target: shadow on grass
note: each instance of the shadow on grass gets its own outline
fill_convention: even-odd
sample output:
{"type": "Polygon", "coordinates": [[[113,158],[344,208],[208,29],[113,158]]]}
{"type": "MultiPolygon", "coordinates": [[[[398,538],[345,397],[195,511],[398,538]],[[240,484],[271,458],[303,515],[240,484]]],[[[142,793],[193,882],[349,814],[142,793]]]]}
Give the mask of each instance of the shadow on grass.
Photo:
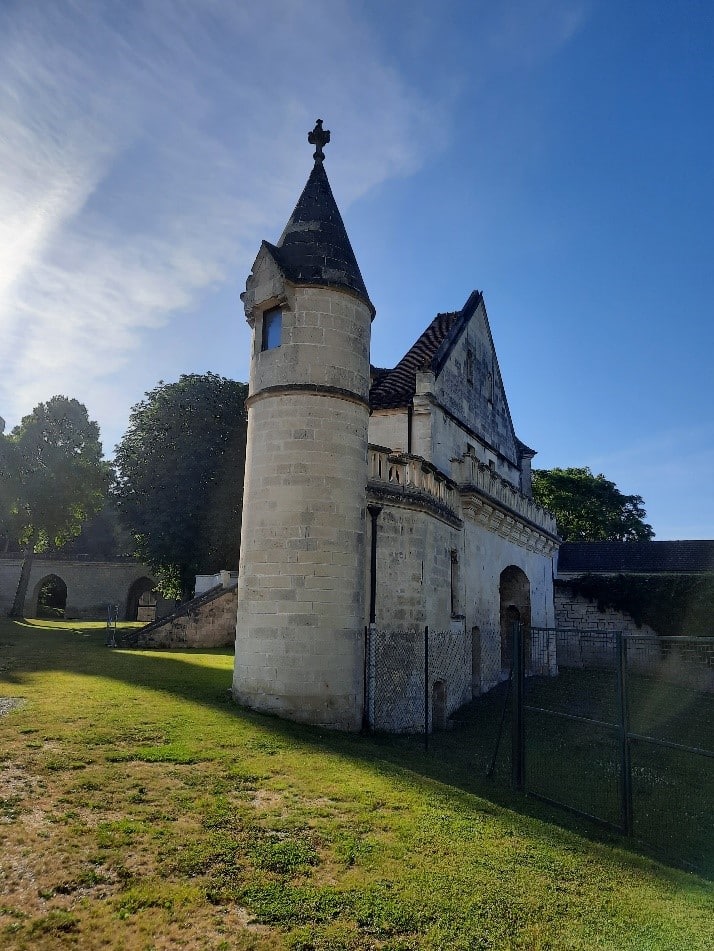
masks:
{"type": "MultiPolygon", "coordinates": [[[[674,821],[660,833],[668,853],[645,842],[627,839],[586,820],[511,790],[508,719],[492,778],[486,776],[495,751],[504,698],[501,687],[461,711],[455,729],[432,735],[426,752],[423,736],[376,734],[345,734],[297,724],[237,707],[228,696],[232,671],[224,665],[233,652],[228,649],[197,651],[159,651],[113,650],[105,646],[105,626],[98,625],[0,620],[0,694],[22,696],[22,688],[31,674],[59,672],[100,677],[168,694],[210,708],[260,728],[290,745],[311,747],[330,754],[363,762],[387,775],[422,786],[433,796],[447,795],[464,810],[473,809],[472,794],[496,806],[549,824],[548,837],[575,834],[606,850],[616,848],[618,862],[638,861],[641,855],[669,866],[693,871],[714,880],[714,847],[708,798],[712,786],[702,789],[705,819],[697,813],[697,836],[683,835],[676,819],[683,804],[676,802],[672,789],[664,790],[666,812],[674,821]]],[[[584,796],[595,802],[593,813],[607,819],[617,807],[608,753],[591,738],[569,740],[563,733],[536,749],[556,798],[584,796]],[[593,780],[593,764],[605,771],[601,778],[593,780]]],[[[691,784],[677,793],[691,800],[692,788],[691,784]]]]}

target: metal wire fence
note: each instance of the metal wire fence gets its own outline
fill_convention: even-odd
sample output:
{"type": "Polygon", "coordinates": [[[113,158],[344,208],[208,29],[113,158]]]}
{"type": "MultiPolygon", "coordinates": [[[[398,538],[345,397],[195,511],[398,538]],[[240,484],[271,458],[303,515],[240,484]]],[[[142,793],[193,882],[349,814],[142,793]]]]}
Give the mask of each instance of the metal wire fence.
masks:
{"type": "Polygon", "coordinates": [[[366,701],[369,727],[374,730],[396,733],[422,733],[426,739],[433,730],[442,730],[448,728],[450,715],[472,699],[472,645],[462,624],[455,624],[452,629],[444,631],[416,630],[380,630],[375,627],[367,628],[366,701]]]}
{"type": "Polygon", "coordinates": [[[714,638],[654,637],[597,631],[514,628],[508,636],[496,631],[467,630],[456,622],[449,631],[367,631],[366,695],[369,726],[376,731],[418,735],[413,741],[428,749],[431,761],[478,785],[486,776],[636,838],[688,866],[714,873],[714,812],[710,807],[714,784],[714,638]]]}
{"type": "Polygon", "coordinates": [[[700,869],[714,866],[714,819],[710,802],[714,784],[714,638],[662,637],[576,630],[532,631],[530,637],[519,630],[514,632],[514,674],[512,728],[512,770],[514,785],[531,795],[562,806],[639,839],[700,869]],[[550,645],[554,640],[556,665],[546,676],[540,673],[551,659],[550,645]],[[548,656],[535,657],[548,642],[548,656]]]}

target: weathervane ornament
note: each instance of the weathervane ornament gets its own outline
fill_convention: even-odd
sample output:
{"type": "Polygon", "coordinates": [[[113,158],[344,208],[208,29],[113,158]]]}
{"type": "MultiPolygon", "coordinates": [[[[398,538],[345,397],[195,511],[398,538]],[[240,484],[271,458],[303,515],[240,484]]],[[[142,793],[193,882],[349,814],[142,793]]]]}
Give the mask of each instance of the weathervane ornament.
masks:
{"type": "Polygon", "coordinates": [[[316,149],[313,155],[316,162],[322,162],[324,158],[323,146],[330,142],[330,131],[322,129],[323,119],[317,119],[314,129],[308,133],[308,141],[311,145],[315,145],[316,149]]]}

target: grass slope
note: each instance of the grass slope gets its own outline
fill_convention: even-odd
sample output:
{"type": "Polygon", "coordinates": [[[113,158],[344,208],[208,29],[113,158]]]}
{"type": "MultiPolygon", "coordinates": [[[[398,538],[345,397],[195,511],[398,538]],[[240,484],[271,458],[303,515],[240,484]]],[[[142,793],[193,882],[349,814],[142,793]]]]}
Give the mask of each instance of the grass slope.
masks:
{"type": "Polygon", "coordinates": [[[708,949],[714,947],[714,899],[709,882],[623,850],[616,841],[593,840],[577,822],[568,829],[544,820],[555,815],[541,806],[513,800],[526,814],[476,795],[442,760],[430,772],[401,741],[330,734],[242,711],[227,701],[232,659],[227,652],[181,653],[107,650],[101,624],[0,622],[0,725],[0,947],[9,948],[209,949],[442,949],[708,949]],[[7,698],[24,700],[13,709],[7,698]]]}

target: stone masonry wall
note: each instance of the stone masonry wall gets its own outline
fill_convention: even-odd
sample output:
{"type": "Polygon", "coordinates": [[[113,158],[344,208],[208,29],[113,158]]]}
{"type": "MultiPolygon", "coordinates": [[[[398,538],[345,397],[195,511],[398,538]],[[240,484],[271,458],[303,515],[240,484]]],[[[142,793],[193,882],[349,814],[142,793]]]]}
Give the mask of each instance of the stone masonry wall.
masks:
{"type": "MultiPolygon", "coordinates": [[[[377,524],[376,624],[382,629],[399,630],[411,630],[428,625],[433,629],[448,629],[451,617],[450,590],[451,550],[457,546],[458,531],[423,510],[384,502],[377,524]]],[[[368,561],[371,541],[371,524],[368,524],[368,539],[366,554],[368,561]]]]}
{"type": "MultiPolygon", "coordinates": [[[[471,318],[468,326],[457,342],[439,376],[433,383],[433,393],[437,400],[459,419],[468,421],[468,425],[515,466],[518,458],[514,435],[505,394],[489,329],[484,305],[482,300],[471,318]],[[471,381],[468,380],[466,365],[469,351],[473,362],[471,381]]],[[[435,430],[432,434],[433,444],[427,456],[438,466],[448,472],[451,458],[461,456],[465,449],[457,427],[444,426],[441,432],[435,430]]],[[[426,375],[421,382],[426,388],[426,375]]]]}
{"type": "Polygon", "coordinates": [[[613,668],[616,662],[615,632],[638,636],[627,642],[628,666],[642,673],[658,673],[661,661],[659,639],[655,631],[647,625],[638,626],[630,615],[611,608],[600,609],[596,603],[572,592],[568,586],[561,583],[554,587],[554,597],[556,626],[557,660],[559,667],[592,667],[613,668]]]}
{"type": "MultiPolygon", "coordinates": [[[[133,584],[143,578],[151,579],[151,570],[140,562],[129,559],[115,562],[103,562],[56,557],[36,556],[32,566],[24,610],[25,616],[32,617],[36,614],[38,594],[43,581],[50,575],[57,575],[67,586],[66,618],[106,618],[107,604],[112,603],[119,604],[119,618],[124,620],[129,594],[133,584]]],[[[0,562],[0,616],[8,613],[11,609],[22,566],[22,559],[18,557],[1,557],[0,562]]]]}
{"type": "Polygon", "coordinates": [[[268,261],[260,260],[253,290],[256,311],[278,291],[284,291],[282,345],[263,352],[257,346],[262,316],[256,312],[248,410],[248,432],[244,492],[233,696],[240,703],[289,718],[342,729],[359,729],[362,718],[364,654],[364,605],[365,505],[368,415],[370,307],[351,294],[322,287],[281,285],[268,261]]]}
{"type": "Polygon", "coordinates": [[[611,608],[599,609],[597,603],[575,594],[566,586],[559,584],[554,589],[555,620],[557,628],[563,630],[571,629],[576,630],[611,632],[621,631],[622,633],[656,636],[656,632],[646,625],[638,626],[630,615],[611,608]]]}
{"type": "Polygon", "coordinates": [[[233,646],[235,638],[237,587],[226,590],[213,600],[200,605],[194,610],[168,621],[163,625],[150,631],[145,635],[139,634],[138,647],[143,648],[212,648],[233,646]]]}
{"type": "Polygon", "coordinates": [[[369,442],[376,445],[388,447],[394,451],[407,452],[409,443],[408,425],[409,426],[407,409],[402,408],[383,410],[373,410],[369,419],[369,442]]]}

